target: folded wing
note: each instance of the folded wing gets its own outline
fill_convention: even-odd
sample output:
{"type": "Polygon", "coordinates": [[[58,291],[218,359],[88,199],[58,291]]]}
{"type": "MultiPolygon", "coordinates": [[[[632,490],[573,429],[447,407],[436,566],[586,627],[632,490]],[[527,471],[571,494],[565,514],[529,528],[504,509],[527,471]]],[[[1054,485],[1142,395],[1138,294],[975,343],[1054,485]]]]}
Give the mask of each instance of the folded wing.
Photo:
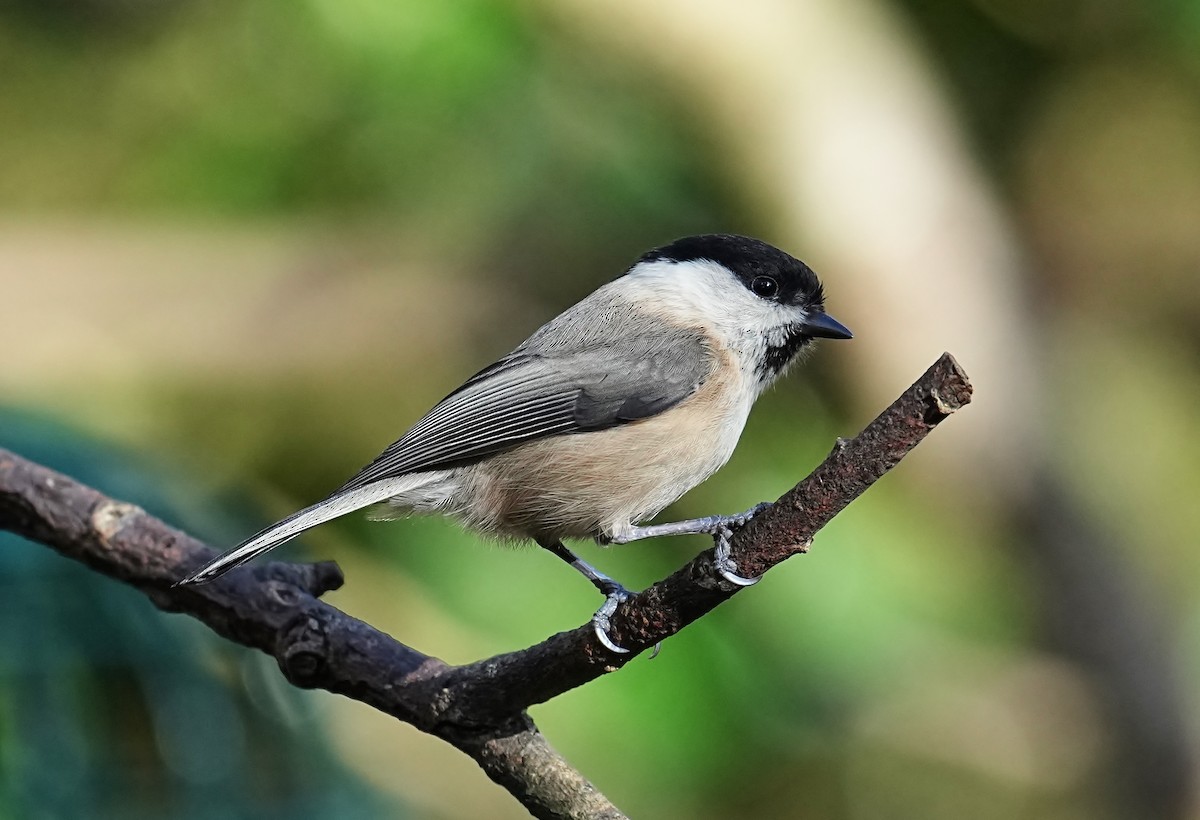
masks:
{"type": "Polygon", "coordinates": [[[711,359],[698,334],[680,333],[667,340],[655,339],[655,345],[637,345],[626,338],[621,345],[572,352],[534,353],[519,350],[476,375],[436,407],[338,491],[350,491],[393,476],[464,465],[524,442],[549,436],[594,431],[652,416],[676,405],[696,390],[709,371],[711,359]]]}

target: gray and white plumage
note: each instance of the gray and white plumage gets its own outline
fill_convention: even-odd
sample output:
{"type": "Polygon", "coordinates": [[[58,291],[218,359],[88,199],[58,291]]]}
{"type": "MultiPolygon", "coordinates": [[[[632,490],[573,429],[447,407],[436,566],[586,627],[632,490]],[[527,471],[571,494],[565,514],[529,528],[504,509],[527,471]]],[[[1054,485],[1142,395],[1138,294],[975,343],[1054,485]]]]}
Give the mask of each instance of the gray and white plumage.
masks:
{"type": "Polygon", "coordinates": [[[512,352],[469,379],[330,497],[274,524],[186,578],[182,583],[207,581],[327,520],[374,505],[376,517],[399,517],[415,513],[445,513],[483,533],[510,539],[534,539],[545,547],[564,538],[621,538],[719,469],[731,456],[754,401],[817,335],[848,339],[849,332],[824,314],[821,284],[804,263],[759,240],[729,235],[689,237],[646,254],[621,277],[605,285],[543,326],[512,352]]]}

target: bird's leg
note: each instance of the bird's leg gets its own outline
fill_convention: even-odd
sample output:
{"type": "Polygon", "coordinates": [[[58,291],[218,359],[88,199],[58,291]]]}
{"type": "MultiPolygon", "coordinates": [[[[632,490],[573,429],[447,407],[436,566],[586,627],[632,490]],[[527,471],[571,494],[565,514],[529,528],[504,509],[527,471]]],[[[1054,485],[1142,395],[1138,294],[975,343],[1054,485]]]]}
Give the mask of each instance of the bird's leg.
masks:
{"type": "MultiPolygon", "coordinates": [[[[611,651],[618,654],[629,653],[627,649],[615,643],[608,634],[611,624],[611,618],[620,604],[632,597],[633,593],[618,582],[592,567],[557,540],[549,543],[538,542],[543,547],[573,567],[592,583],[606,597],[606,601],[594,615],[592,620],[594,632],[602,644],[611,651]]],[[[658,654],[660,644],[656,644],[652,653],[651,658],[658,654]]]]}
{"type": "Polygon", "coordinates": [[[713,536],[716,544],[715,566],[719,574],[728,581],[739,586],[749,586],[758,583],[759,577],[747,578],[737,574],[736,565],[730,555],[730,540],[734,532],[744,526],[755,516],[772,505],[764,502],[740,514],[725,516],[718,515],[667,523],[630,528],[624,532],[605,539],[609,544],[623,544],[652,537],[689,534],[707,534],[713,536]]]}

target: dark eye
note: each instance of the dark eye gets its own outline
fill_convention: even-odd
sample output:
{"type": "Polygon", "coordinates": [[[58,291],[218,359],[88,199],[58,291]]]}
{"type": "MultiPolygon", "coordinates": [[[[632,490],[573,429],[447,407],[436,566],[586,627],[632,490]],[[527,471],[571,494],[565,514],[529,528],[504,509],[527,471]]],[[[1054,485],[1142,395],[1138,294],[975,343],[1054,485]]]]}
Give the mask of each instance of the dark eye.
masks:
{"type": "Polygon", "coordinates": [[[767,276],[756,276],[751,283],[751,288],[754,293],[760,297],[765,298],[772,298],[778,293],[779,287],[778,283],[774,278],[767,276]]]}

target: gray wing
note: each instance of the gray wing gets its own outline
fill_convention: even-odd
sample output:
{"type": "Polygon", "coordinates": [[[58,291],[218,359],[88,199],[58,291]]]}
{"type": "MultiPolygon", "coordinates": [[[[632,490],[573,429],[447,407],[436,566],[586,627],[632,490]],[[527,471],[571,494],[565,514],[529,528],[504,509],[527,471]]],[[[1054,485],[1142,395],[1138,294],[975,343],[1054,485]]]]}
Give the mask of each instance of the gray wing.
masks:
{"type": "Polygon", "coordinates": [[[626,315],[599,317],[609,332],[597,333],[595,326],[572,335],[571,313],[558,317],[558,333],[549,332],[550,344],[545,343],[549,324],[514,352],[474,376],[436,406],[406,434],[348,482],[339,492],[357,489],[384,478],[465,464],[533,439],[598,430],[652,416],[673,406],[694,392],[711,371],[712,356],[698,331],[663,328],[626,315]]]}

